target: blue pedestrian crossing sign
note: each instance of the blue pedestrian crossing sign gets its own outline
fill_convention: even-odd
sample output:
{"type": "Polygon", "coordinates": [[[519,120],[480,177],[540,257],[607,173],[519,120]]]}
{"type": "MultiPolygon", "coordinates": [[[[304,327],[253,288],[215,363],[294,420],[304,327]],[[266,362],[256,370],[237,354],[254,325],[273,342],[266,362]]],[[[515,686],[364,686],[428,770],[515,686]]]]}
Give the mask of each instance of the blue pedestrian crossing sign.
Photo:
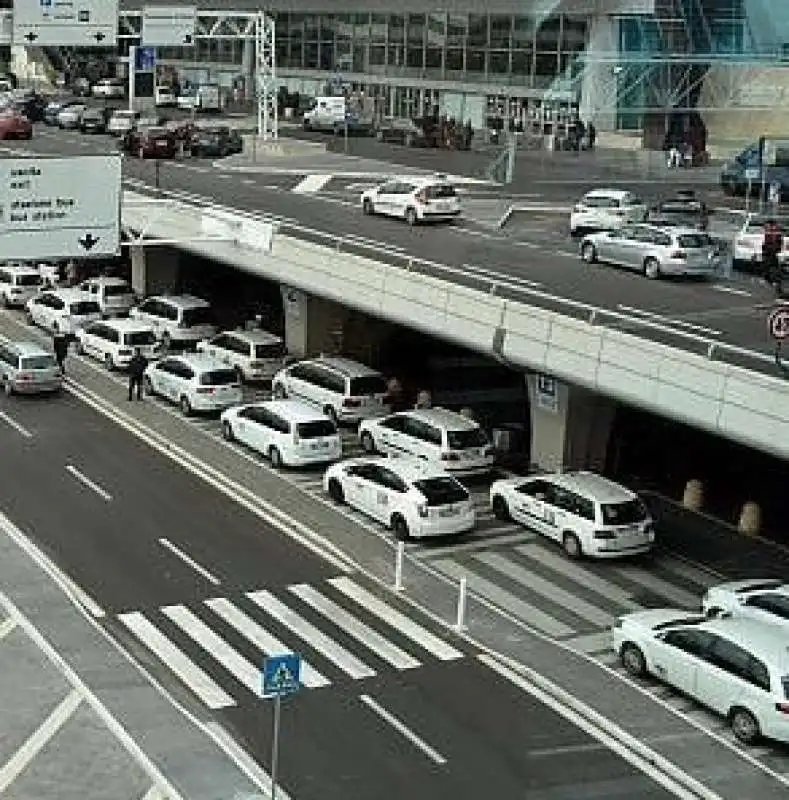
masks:
{"type": "Polygon", "coordinates": [[[264,659],[262,670],[262,693],[264,697],[280,697],[297,692],[301,687],[301,656],[293,653],[286,653],[268,657],[264,659]]]}

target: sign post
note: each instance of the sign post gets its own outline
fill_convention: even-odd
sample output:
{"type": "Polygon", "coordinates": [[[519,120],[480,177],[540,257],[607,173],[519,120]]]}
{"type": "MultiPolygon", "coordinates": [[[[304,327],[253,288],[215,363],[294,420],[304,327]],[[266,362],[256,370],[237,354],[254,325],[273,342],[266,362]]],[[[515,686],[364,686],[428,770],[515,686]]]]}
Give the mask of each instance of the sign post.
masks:
{"type": "Polygon", "coordinates": [[[0,159],[0,250],[5,260],[42,261],[116,255],[120,254],[121,174],[122,158],[120,154],[60,157],[35,157],[0,159]]]}
{"type": "Polygon", "coordinates": [[[784,369],[782,354],[782,348],[783,344],[789,337],[789,304],[777,306],[769,315],[767,321],[768,332],[775,343],[775,359],[776,363],[780,368],[784,369]]]}
{"type": "Polygon", "coordinates": [[[50,47],[55,46],[90,47],[115,47],[117,43],[118,17],[118,0],[58,0],[52,3],[41,0],[13,0],[13,44],[20,46],[50,47]]]}
{"type": "Polygon", "coordinates": [[[274,713],[271,758],[271,789],[270,800],[276,800],[277,794],[277,781],[281,708],[281,697],[298,692],[301,687],[301,656],[292,652],[265,657],[261,673],[263,698],[274,698],[274,713]]]}

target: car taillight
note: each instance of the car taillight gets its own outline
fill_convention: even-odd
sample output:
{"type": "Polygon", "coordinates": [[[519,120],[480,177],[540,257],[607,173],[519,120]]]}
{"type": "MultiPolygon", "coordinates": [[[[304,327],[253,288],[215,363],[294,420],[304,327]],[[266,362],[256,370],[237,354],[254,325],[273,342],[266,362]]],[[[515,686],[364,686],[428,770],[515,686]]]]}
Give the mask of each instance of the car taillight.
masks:
{"type": "Polygon", "coordinates": [[[459,454],[452,452],[443,452],[440,457],[440,461],[447,461],[454,462],[460,460],[459,454]]]}
{"type": "Polygon", "coordinates": [[[776,710],[780,713],[785,714],[789,714],[789,702],[777,702],[775,705],[776,710]]]}
{"type": "Polygon", "coordinates": [[[612,540],[616,539],[616,533],[609,531],[595,531],[593,537],[594,539],[599,540],[612,540]]]}
{"type": "Polygon", "coordinates": [[[216,390],[212,387],[199,387],[195,390],[197,394],[214,394],[216,390]]]}
{"type": "Polygon", "coordinates": [[[426,203],[427,201],[427,195],[425,191],[424,190],[420,190],[420,191],[416,193],[415,197],[418,201],[422,203],[426,203]]]}
{"type": "Polygon", "coordinates": [[[670,257],[674,259],[683,260],[687,258],[687,252],[680,250],[671,252],[670,257]]]}
{"type": "Polygon", "coordinates": [[[342,403],[343,407],[350,408],[360,408],[362,403],[360,399],[356,398],[345,398],[342,403]]]}
{"type": "Polygon", "coordinates": [[[420,504],[416,506],[419,517],[424,518],[428,518],[428,508],[426,504],[420,504]]]}

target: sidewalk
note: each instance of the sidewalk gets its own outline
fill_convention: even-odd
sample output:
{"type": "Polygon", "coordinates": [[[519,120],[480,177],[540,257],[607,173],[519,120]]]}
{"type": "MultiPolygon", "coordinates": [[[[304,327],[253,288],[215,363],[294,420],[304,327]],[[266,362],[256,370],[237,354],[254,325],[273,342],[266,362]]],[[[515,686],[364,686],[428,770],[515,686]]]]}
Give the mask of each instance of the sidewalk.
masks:
{"type": "Polygon", "coordinates": [[[707,515],[688,511],[679,504],[657,493],[643,491],[642,495],[656,518],[660,546],[693,561],[704,565],[724,578],[738,579],[751,577],[758,578],[772,577],[785,578],[789,583],[789,548],[761,537],[743,535],[733,526],[707,515]]]}

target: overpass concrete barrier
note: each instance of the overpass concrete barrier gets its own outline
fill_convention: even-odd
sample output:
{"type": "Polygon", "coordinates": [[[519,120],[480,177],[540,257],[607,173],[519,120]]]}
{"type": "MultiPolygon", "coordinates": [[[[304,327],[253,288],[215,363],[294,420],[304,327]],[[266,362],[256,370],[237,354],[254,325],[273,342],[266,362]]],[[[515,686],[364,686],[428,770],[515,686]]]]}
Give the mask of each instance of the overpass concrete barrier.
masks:
{"type": "MultiPolygon", "coordinates": [[[[176,199],[168,212],[160,200],[154,215],[145,212],[146,196],[126,192],[123,215],[126,230],[147,229],[147,235],[180,242],[179,246],[278,282],[453,341],[521,368],[539,371],[635,405],[705,429],[784,458],[789,457],[789,381],[782,377],[768,355],[741,349],[699,336],[523,287],[511,287],[449,265],[423,261],[350,237],[335,237],[271,216],[270,221],[280,226],[267,252],[233,236],[203,239],[200,232],[216,229],[204,221],[213,214],[225,223],[227,211],[176,199]]],[[[265,218],[235,211],[235,218],[265,218]]]]}

